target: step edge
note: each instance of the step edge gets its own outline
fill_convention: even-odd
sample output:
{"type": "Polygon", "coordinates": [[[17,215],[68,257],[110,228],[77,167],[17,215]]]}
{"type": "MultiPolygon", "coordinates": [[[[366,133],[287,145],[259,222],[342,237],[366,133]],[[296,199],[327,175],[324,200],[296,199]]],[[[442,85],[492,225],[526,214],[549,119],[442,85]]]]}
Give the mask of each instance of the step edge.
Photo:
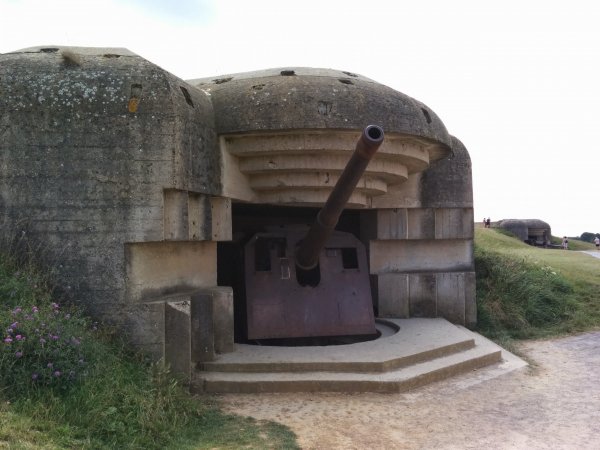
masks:
{"type": "Polygon", "coordinates": [[[471,337],[462,341],[402,356],[390,356],[389,359],[374,361],[332,361],[278,362],[265,361],[253,362],[221,362],[217,361],[198,363],[196,370],[203,372],[259,373],[264,372],[349,372],[372,373],[382,373],[432,360],[470,350],[476,347],[475,339],[471,337]]]}
{"type": "MultiPolygon", "coordinates": [[[[201,383],[201,388],[192,392],[250,393],[271,392],[402,392],[464,373],[470,370],[474,370],[501,362],[501,350],[490,351],[447,365],[440,365],[428,371],[405,378],[388,380],[382,379],[377,380],[337,379],[318,380],[312,379],[266,380],[253,380],[249,381],[237,380],[213,380],[202,378],[196,379],[201,383]]],[[[192,388],[197,389],[195,381],[192,388]]],[[[409,366],[413,368],[417,366],[409,366]]]]}

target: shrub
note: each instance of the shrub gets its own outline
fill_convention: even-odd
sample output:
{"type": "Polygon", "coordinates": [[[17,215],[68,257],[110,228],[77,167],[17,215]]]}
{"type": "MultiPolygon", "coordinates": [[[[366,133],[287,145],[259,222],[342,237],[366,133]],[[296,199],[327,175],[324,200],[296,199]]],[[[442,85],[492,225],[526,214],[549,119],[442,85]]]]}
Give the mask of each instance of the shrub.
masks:
{"type": "MultiPolygon", "coordinates": [[[[145,449],[182,448],[297,448],[292,433],[276,424],[254,422],[248,419],[224,415],[212,405],[192,398],[177,382],[162,363],[151,364],[144,355],[133,352],[125,342],[104,326],[99,329],[74,308],[65,308],[56,304],[49,287],[48,278],[27,261],[12,259],[0,251],[0,406],[0,424],[8,417],[26,417],[35,432],[26,434],[27,438],[43,441],[43,448],[145,449]]],[[[12,435],[0,429],[0,447],[7,441],[9,448],[29,448],[20,435],[12,435]]]]}
{"type": "Polygon", "coordinates": [[[571,317],[578,307],[571,297],[574,288],[563,276],[551,267],[533,263],[526,259],[506,255],[476,247],[475,256],[478,317],[478,328],[483,332],[493,337],[504,335],[519,338],[531,337],[571,317]]]}
{"type": "Polygon", "coordinates": [[[38,306],[26,304],[12,308],[3,307],[0,317],[0,329],[3,333],[0,349],[0,384],[6,388],[12,397],[27,391],[30,387],[45,386],[65,390],[85,374],[86,359],[81,332],[87,328],[86,320],[78,313],[61,310],[57,303],[42,303],[38,306]]]}

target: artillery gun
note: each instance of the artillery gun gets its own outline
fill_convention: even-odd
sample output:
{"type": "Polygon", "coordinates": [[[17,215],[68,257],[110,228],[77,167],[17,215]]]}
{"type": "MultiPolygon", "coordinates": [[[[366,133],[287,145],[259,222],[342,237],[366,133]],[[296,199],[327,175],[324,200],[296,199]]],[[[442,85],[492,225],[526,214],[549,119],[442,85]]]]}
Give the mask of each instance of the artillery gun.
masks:
{"type": "Polygon", "coordinates": [[[326,202],[310,228],[303,226],[289,226],[271,229],[255,234],[244,247],[245,290],[247,321],[247,338],[251,340],[267,339],[361,335],[376,334],[368,267],[365,246],[351,233],[334,230],[347,202],[371,159],[383,141],[384,137],[383,128],[370,124],[364,129],[352,155],[326,202]]]}

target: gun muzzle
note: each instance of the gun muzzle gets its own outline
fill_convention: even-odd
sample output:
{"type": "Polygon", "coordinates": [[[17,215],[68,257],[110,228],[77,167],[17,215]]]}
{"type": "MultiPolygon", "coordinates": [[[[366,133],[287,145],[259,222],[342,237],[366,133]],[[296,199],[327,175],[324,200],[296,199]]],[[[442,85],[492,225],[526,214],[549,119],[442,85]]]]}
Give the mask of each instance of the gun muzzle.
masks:
{"type": "Polygon", "coordinates": [[[301,241],[296,251],[296,263],[297,269],[307,271],[314,269],[318,265],[320,253],[337,224],[340,216],[356,186],[366,169],[368,164],[384,140],[384,132],[382,128],[376,125],[369,125],[364,129],[353,153],[345,168],[328,198],[324,206],[319,212],[316,219],[305,236],[301,241]]]}

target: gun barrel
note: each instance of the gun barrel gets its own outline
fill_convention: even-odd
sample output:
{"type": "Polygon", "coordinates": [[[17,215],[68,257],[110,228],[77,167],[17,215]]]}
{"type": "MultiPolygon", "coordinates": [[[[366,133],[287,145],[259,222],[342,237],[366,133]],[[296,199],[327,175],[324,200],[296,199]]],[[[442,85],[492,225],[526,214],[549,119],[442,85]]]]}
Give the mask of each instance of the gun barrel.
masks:
{"type": "Polygon", "coordinates": [[[312,225],[304,238],[300,243],[296,252],[296,266],[302,270],[308,271],[315,268],[319,261],[319,255],[338,222],[340,216],[344,209],[347,202],[367,167],[368,163],[377,151],[384,139],[384,130],[378,125],[369,125],[363,130],[362,134],[350,159],[323,207],[319,212],[315,221],[312,225]]]}

